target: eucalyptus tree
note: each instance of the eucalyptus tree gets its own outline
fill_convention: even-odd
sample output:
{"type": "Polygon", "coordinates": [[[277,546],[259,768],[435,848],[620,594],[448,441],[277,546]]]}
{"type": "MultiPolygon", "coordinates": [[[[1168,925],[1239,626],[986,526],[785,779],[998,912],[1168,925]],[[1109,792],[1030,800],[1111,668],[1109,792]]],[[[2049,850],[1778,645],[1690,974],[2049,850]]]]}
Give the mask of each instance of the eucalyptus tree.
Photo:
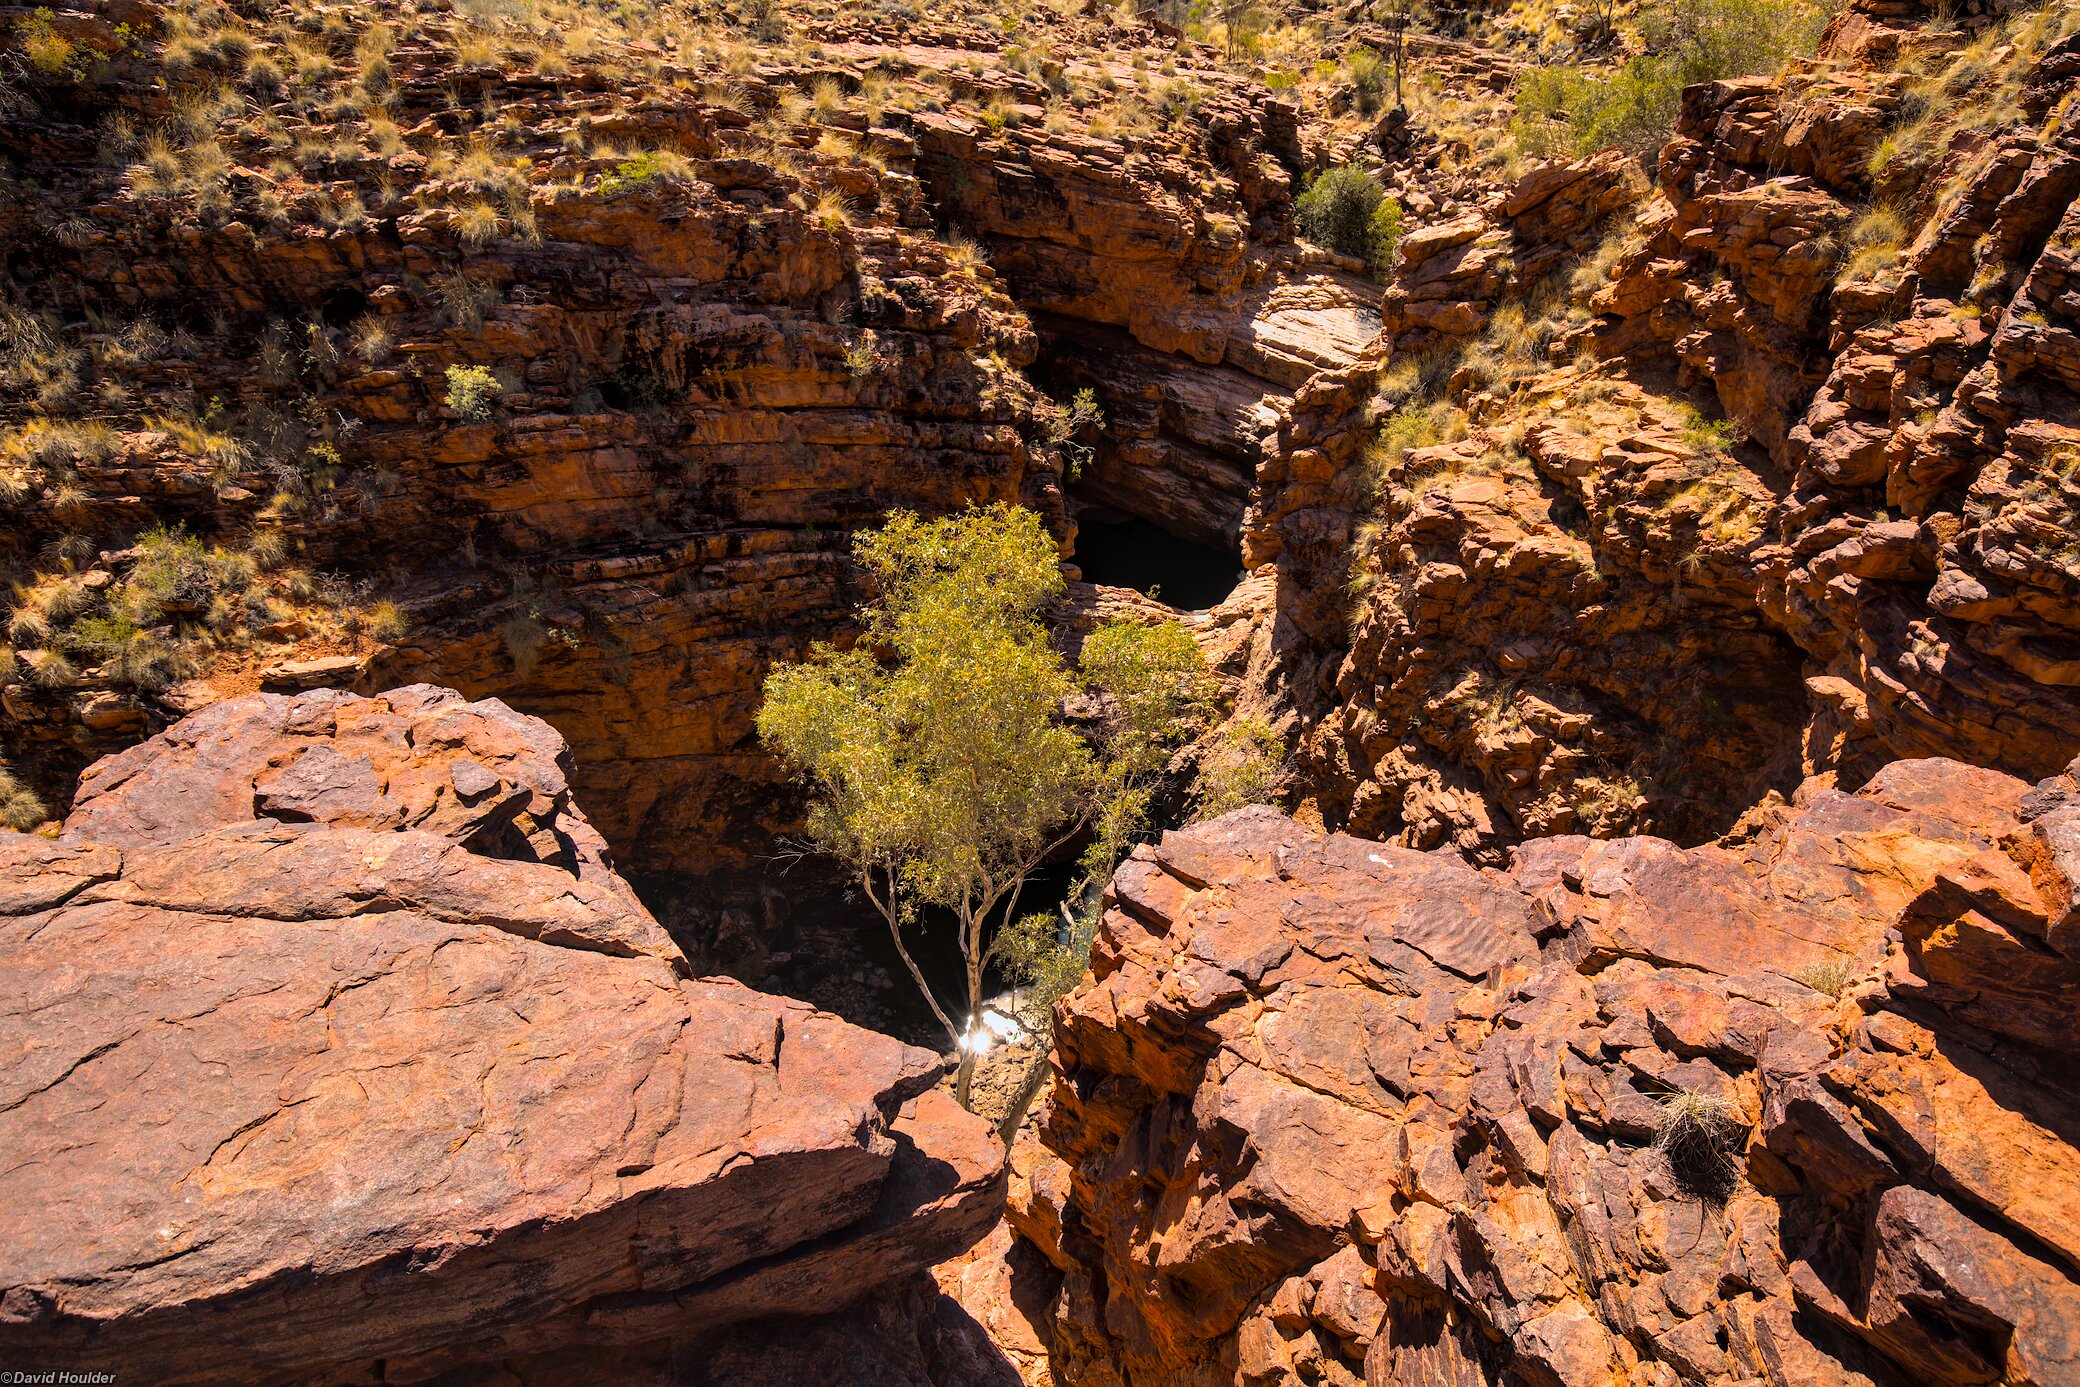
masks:
{"type": "Polygon", "coordinates": [[[1105,623],[1085,638],[1081,666],[1073,668],[1051,641],[1044,614],[1064,589],[1055,543],[1032,511],[1001,504],[931,521],[902,511],[855,539],[854,554],[878,591],[860,610],[861,637],[847,649],[819,642],[802,662],[775,667],[766,680],[757,729],[765,742],[811,787],[806,833],[812,846],[842,862],[885,922],[909,974],[960,1053],[955,1096],[968,1105],[980,1011],[991,966],[1020,935],[1010,929],[1033,873],[1089,831],[1086,875],[1104,858],[1104,871],[1146,818],[1154,785],[1173,747],[1193,728],[1208,702],[1208,677],[1195,643],[1177,624],[1105,623]],[[964,997],[952,1008],[935,992],[912,946],[930,926],[934,908],[950,921],[964,974],[964,997]],[[1088,707],[1081,727],[1064,711],[1073,703],[1088,707]]]}

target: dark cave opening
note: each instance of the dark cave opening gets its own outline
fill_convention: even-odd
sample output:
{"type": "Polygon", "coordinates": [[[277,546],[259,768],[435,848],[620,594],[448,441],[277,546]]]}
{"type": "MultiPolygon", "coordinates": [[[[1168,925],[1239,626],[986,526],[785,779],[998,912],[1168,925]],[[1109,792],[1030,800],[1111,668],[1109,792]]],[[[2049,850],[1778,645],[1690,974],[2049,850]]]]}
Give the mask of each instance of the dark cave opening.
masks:
{"type": "Polygon", "coordinates": [[[1184,611],[1212,607],[1227,597],[1244,578],[1240,561],[1235,555],[1177,537],[1148,520],[1100,507],[1090,507],[1080,512],[1074,558],[1087,582],[1134,589],[1184,611]]]}

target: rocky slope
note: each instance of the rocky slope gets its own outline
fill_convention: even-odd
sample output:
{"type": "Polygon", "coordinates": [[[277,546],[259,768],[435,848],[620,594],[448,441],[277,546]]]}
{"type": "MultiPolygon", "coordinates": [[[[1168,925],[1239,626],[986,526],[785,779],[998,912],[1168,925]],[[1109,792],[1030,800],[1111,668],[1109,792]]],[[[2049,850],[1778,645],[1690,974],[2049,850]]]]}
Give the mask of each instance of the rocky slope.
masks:
{"type": "Polygon", "coordinates": [[[694,52],[667,63],[626,32],[570,58],[496,19],[295,8],[267,27],[232,14],[135,7],[62,14],[79,67],[41,80],[6,112],[19,159],[6,204],[11,310],[23,336],[12,383],[36,416],[11,434],[10,558],[19,577],[51,598],[13,630],[7,721],[16,746],[107,746],[182,708],[259,683],[386,683],[418,675],[509,697],[553,719],[578,750],[578,775],[610,836],[639,860],[691,834],[742,851],[772,822],[762,760],[744,749],[757,681],[769,659],[825,631],[849,600],[837,559],[847,527],[899,503],[936,509],[1007,497],[1062,515],[1032,390],[1016,373],[1033,355],[1033,336],[981,266],[955,263],[933,235],[917,181],[848,134],[782,111],[751,132],[807,75],[725,88],[694,52]],[[149,521],[214,544],[169,558],[125,546],[149,521]],[[174,121],[187,142],[162,180],[141,132],[174,121]],[[478,365],[501,375],[457,410],[449,372],[478,365]]]}
{"type": "Polygon", "coordinates": [[[613,872],[599,837],[571,802],[568,751],[542,722],[424,685],[365,699],[333,691],[234,698],[92,768],[59,838],[0,834],[0,935],[9,984],[0,994],[0,1128],[11,1156],[0,1182],[0,1352],[9,1362],[194,1383],[800,1381],[882,1363],[888,1384],[987,1380],[957,1366],[990,1351],[917,1277],[988,1230],[1002,1205],[1002,1146],[937,1088],[937,1057],[731,982],[689,978],[684,958],[613,872]]]}
{"type": "Polygon", "coordinates": [[[1112,425],[1091,449],[1085,494],[1232,551],[1264,436],[1289,392],[1317,368],[1349,361],[1376,326],[1371,287],[1334,256],[1293,245],[1289,188],[1301,154],[1294,111],[1217,68],[1178,70],[1153,29],[1114,17],[1077,28],[1077,58],[1028,70],[972,25],[871,35],[823,13],[811,47],[764,36],[755,61],[736,18],[709,10],[665,18],[560,5],[536,14],[294,3],[269,12],[85,0],[9,20],[4,316],[1,560],[19,591],[0,677],[5,755],[59,807],[80,765],[216,698],[256,689],[434,680],[547,717],[574,746],[578,789],[632,867],[700,871],[750,861],[793,813],[749,727],[764,669],[834,627],[857,596],[843,556],[849,531],[889,510],[1022,499],[1073,542],[1060,480],[1060,400],[1094,380],[1112,425]]]}
{"type": "Polygon", "coordinates": [[[2068,647],[2075,633],[2072,468],[2076,422],[2067,283],[2076,203],[2072,91],[2080,77],[2071,14],[2052,6],[1947,29],[1908,5],[1852,5],[1801,71],[1692,87],[1651,191],[1617,152],[1545,167],[1408,235],[1372,358],[1306,386],[1263,467],[1244,537],[1247,562],[1277,574],[1280,657],[1256,679],[1261,703],[1292,718],[1305,785],[1333,826],[1423,847],[1447,842],[1495,861],[1510,842],[1552,833],[1654,831],[1695,843],[1732,828],[1746,809],[1819,773],[1853,785],[1899,756],[1952,755],[2034,778],[2080,752],[2068,647]]]}
{"type": "Polygon", "coordinates": [[[2068,1051],[2080,962],[2071,949],[2080,781],[2063,774],[2034,787],[1999,773],[1941,760],[1892,764],[1855,795],[1824,789],[1744,846],[1683,849],[1660,839],[1555,837],[1517,849],[1507,871],[1303,828],[1267,809],[1246,810],[1143,848],[1116,876],[1088,979],[1058,1014],[1059,1074],[1037,1145],[1019,1157],[1010,1222],[1046,1258],[964,1286],[985,1322],[1014,1319],[1062,1383],[1485,1383],[2049,1383],[2074,1381],[2080,1277],[2069,1196],[2079,1162],[2068,1051]]]}
{"type": "MultiPolygon", "coordinates": [[[[780,3],[680,6],[71,0],[0,13],[0,576],[16,588],[0,664],[0,816],[5,864],[0,1129],[9,1139],[0,1350],[178,1381],[1252,1383],[2049,1383],[2075,1380],[2071,1024],[2080,491],[2080,21],[2065,7],[1856,0],[1786,74],[1692,86],[1664,156],[1538,159],[1505,94],[1539,67],[1536,3],[1419,44],[1411,114],[1387,114],[1348,50],[1378,26],[1287,5],[1253,57],[1236,8],[780,3]],[[1166,838],[1119,873],[1089,979],[1058,1016],[1056,1084],[1002,1196],[1001,1151],[933,1090],[934,1059],[805,1007],[702,978],[615,872],[752,866],[798,810],[750,733],[765,670],[843,625],[859,592],[846,541],[885,512],[1003,499],[1036,507],[1073,561],[1081,507],[1136,515],[1248,569],[1230,599],[1189,617],[1237,702],[1287,738],[1297,822],[1258,810],[1166,838]],[[1407,217],[1391,284],[1293,234],[1300,179],[1343,162],[1376,172],[1407,217]],[[1075,430],[1063,405],[1088,388],[1106,424],[1075,430]]],[[[1168,609],[1099,582],[1056,613],[1068,644],[1100,613],[1168,609]]],[[[727,928],[758,953],[789,904],[772,885],[727,928]]]]}

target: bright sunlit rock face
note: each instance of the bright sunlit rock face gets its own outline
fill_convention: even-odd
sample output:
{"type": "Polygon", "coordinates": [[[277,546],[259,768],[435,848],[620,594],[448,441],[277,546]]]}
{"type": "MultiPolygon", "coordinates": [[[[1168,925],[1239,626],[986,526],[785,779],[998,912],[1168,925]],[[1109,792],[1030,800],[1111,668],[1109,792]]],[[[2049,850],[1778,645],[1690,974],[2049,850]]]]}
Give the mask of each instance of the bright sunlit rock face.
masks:
{"type": "Polygon", "coordinates": [[[632,1346],[632,1363],[669,1363],[697,1338],[712,1351],[842,1309],[881,1289],[893,1308],[919,1271],[967,1247],[998,1219],[1003,1152],[989,1125],[937,1088],[941,1057],[726,979],[700,979],[608,862],[563,779],[567,749],[547,723],[421,685],[366,699],[335,691],[229,699],[90,771],[60,840],[0,832],[0,1085],[15,1096],[0,1113],[0,1301],[0,1358],[161,1382],[248,1384],[375,1379],[408,1358],[532,1378],[609,1337],[632,1346]]]}

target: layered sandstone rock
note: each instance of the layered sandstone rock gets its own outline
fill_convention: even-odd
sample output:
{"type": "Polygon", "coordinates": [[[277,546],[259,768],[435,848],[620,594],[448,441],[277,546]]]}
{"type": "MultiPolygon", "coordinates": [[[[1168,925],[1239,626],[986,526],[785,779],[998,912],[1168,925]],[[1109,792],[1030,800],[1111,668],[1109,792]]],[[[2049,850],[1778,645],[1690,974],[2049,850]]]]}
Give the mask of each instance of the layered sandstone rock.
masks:
{"type": "Polygon", "coordinates": [[[9,403],[51,416],[61,432],[0,439],[0,485],[20,495],[0,536],[5,577],[69,583],[54,631],[25,623],[0,670],[0,750],[56,801],[83,763],[232,692],[433,680],[543,715],[573,744],[578,790],[630,865],[649,870],[742,866],[797,815],[750,729],[763,672],[838,626],[858,593],[844,555],[848,533],[899,505],[937,513],[980,501],[1023,500],[1073,543],[1040,383],[1059,398],[1094,385],[1108,419],[1082,493],[1223,549],[1235,545],[1267,437],[1310,375],[1348,362],[1376,331],[1378,287],[1340,257],[1292,243],[1290,189],[1304,159],[1299,112],[1239,73],[1163,61],[1170,40],[1129,15],[1063,16],[1059,58],[1017,67],[996,26],[953,12],[893,31],[869,13],[793,13],[823,43],[809,52],[762,32],[756,65],[700,35],[623,15],[568,41],[514,14],[435,15],[302,0],[273,28],[229,11],[182,19],[145,4],[67,10],[59,27],[92,60],[28,85],[0,118],[37,193],[0,207],[14,255],[2,297],[74,364],[63,391],[3,380],[9,403]],[[160,525],[207,545],[224,572],[183,575],[192,598],[142,614],[123,643],[74,631],[152,568],[136,542],[160,525]],[[489,407],[449,408],[449,370],[496,371],[489,407]],[[172,174],[143,147],[175,108],[184,115],[172,174]],[[214,100],[224,81],[245,82],[239,104],[214,100]]]}
{"type": "MultiPolygon", "coordinates": [[[[1292,245],[1290,178],[1302,161],[1290,110],[1227,74],[1201,71],[1175,99],[1190,102],[1188,125],[1109,138],[1036,130],[1027,122],[996,129],[957,115],[922,117],[915,126],[919,172],[942,218],[976,235],[1044,339],[1039,371],[1058,397],[1086,387],[1099,396],[1108,424],[1075,488],[1085,498],[1146,518],[1181,537],[1224,550],[1235,547],[1265,442],[1297,388],[1316,372],[1349,364],[1377,331],[1379,288],[1334,254],[1292,245]]],[[[1012,83],[1005,90],[1037,103],[1046,92],[1012,83]]]]}
{"type": "MultiPolygon", "coordinates": [[[[956,263],[935,235],[908,139],[841,111],[813,121],[798,106],[822,73],[784,69],[724,91],[701,61],[666,62],[616,29],[556,81],[515,60],[461,64],[475,20],[318,8],[306,16],[331,62],[312,80],[342,100],[361,83],[384,94],[376,117],[339,116],[320,153],[280,159],[279,130],[311,95],[254,79],[251,109],[210,106],[220,72],[164,56],[173,22],[149,6],[67,17],[76,42],[113,60],[27,89],[0,114],[22,176],[46,192],[0,206],[0,234],[13,248],[0,303],[72,365],[67,392],[0,392],[60,427],[6,431],[9,513],[0,548],[9,580],[92,581],[49,622],[15,629],[0,679],[6,754],[57,798],[82,764],[228,693],[329,684],[369,690],[422,679],[508,700],[550,720],[575,748],[578,791],[630,863],[667,868],[693,840],[716,867],[749,855],[792,812],[750,730],[764,669],[832,629],[855,599],[843,555],[850,530],[900,505],[935,512],[999,500],[1025,501],[1069,532],[1036,392],[1021,374],[1038,343],[986,265],[956,263]],[[153,568],[136,543],[159,526],[198,542],[177,602],[154,601],[113,636],[81,638],[75,629],[153,568]],[[202,123],[178,158],[230,162],[220,185],[162,187],[92,129],[157,130],[175,105],[202,123]],[[450,409],[448,372],[475,367],[499,377],[488,404],[450,409]],[[382,25],[390,50],[358,52],[355,34],[382,25]]],[[[224,44],[277,59],[279,34],[212,11],[224,44]]]]}
{"type": "MultiPolygon", "coordinates": [[[[1030,1321],[1061,1383],[1876,1384],[2073,1381],[2080,1278],[2068,1196],[2079,1161],[2067,1048],[2080,965],[2070,943],[2080,782],[2062,774],[2038,787],[1952,761],[1892,765],[1857,795],[1822,790],[1744,846],[1683,849],[1656,839],[1553,838],[1518,850],[1507,873],[1304,828],[1261,808],[1168,836],[1119,870],[1087,981],[1057,1017],[1058,1081],[1036,1150],[1021,1155],[1011,1224],[1049,1262],[1052,1297],[1030,1321]]],[[[968,1278],[985,1317],[1034,1302],[1035,1273],[1014,1260],[998,1295],[968,1278]]]]}
{"type": "Polygon", "coordinates": [[[1865,5],[1838,23],[1826,52],[1841,61],[1821,72],[1693,88],[1661,169],[1668,200],[1642,219],[1643,246],[1618,266],[1595,307],[1613,318],[1596,349],[1635,360],[1662,350],[1789,474],[1776,543],[1755,554],[1763,609],[1810,656],[1806,682],[1816,690],[1808,765],[1860,777],[1894,756],[1954,755],[2034,778],[2080,752],[2074,729],[2075,569],[2063,535],[2075,516],[2067,461],[2080,446],[2068,403],[2079,383],[2069,296],[2080,164],[2071,112],[2080,34],[2056,42],[2061,16],[2019,17],[2001,32],[2005,68],[1995,84],[1956,83],[1962,111],[1938,110],[1921,147],[1895,131],[1911,71],[1955,61],[1939,36],[1883,27],[1898,12],[1865,5]],[[1904,52],[1914,56],[1895,73],[1870,68],[1904,52]]]}
{"type": "Polygon", "coordinates": [[[1421,848],[1449,842],[1492,863],[1511,842],[1550,833],[1647,831],[1697,843],[1730,829],[1745,810],[1818,774],[1854,786],[1897,757],[1948,755],[2034,779],[2080,753],[2074,672],[2073,456],[2069,235],[2080,178],[2071,148],[2077,35],[2052,11],[2004,20],[1993,73],[1974,70],[1966,35],[1907,27],[1917,15],[1864,5],[1839,22],[1808,69],[1691,88],[1654,194],[1616,152],[1534,170],[1487,200],[1424,219],[1407,234],[1380,341],[1348,370],[1323,372],[1300,391],[1265,450],[1242,540],[1247,565],[1276,574],[1276,609],[1249,696],[1289,727],[1305,787],[1332,826],[1421,848]],[[1913,124],[1937,88],[1956,99],[1913,124]]]}
{"type": "Polygon", "coordinates": [[[993,1223],[1002,1199],[1001,1150],[986,1126],[936,1091],[937,1057],[729,981],[691,979],[674,944],[613,873],[601,840],[570,801],[567,749],[540,721],[423,685],[368,699],[330,691],[228,701],[93,769],[59,839],[0,834],[8,987],[0,1002],[0,1126],[13,1157],[0,1184],[0,1348],[9,1358],[181,1383],[709,1381],[687,1364],[758,1340],[760,1322],[846,1313],[817,1332],[833,1373],[891,1315],[916,1332],[935,1310],[907,1289],[864,1311],[847,1307],[965,1248],[993,1223]]]}

